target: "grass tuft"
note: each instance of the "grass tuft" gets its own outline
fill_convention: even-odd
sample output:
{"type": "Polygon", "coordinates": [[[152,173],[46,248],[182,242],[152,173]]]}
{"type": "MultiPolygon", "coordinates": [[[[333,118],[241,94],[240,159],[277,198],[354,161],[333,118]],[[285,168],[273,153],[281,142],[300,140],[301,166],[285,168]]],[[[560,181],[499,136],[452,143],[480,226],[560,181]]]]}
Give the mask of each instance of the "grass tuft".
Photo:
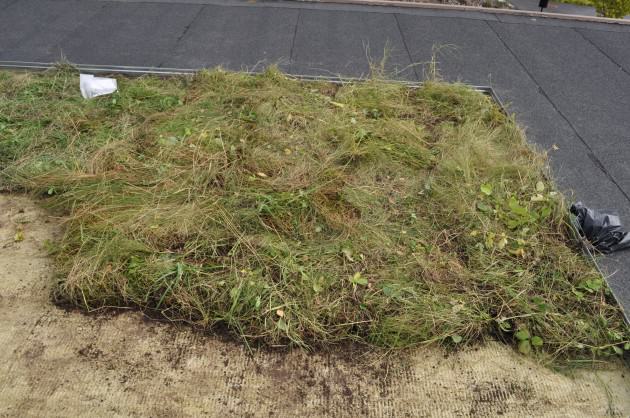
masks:
{"type": "Polygon", "coordinates": [[[56,297],[89,310],[115,306],[132,306],[209,329],[224,325],[248,342],[318,346],[351,340],[391,348],[438,342],[448,345],[468,344],[492,336],[548,360],[607,356],[628,348],[630,335],[602,277],[567,241],[566,204],[546,176],[545,157],[529,148],[513,119],[501,113],[489,98],[462,85],[430,81],[418,90],[376,79],[341,85],[293,80],[273,69],[256,76],[220,71],[203,72],[192,77],[119,79],[119,93],[89,101],[79,97],[77,74],[68,68],[37,74],[0,72],[0,188],[34,192],[50,210],[65,215],[65,234],[55,253],[60,277],[56,297]]]}

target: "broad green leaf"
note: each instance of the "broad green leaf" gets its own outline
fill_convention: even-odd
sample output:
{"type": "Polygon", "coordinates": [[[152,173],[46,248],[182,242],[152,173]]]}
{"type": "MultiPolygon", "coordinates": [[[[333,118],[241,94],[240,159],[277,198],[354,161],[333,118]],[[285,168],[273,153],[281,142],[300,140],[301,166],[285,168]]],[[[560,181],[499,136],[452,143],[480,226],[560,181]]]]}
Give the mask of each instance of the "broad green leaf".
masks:
{"type": "Polygon", "coordinates": [[[583,299],[584,297],[584,293],[578,290],[574,289],[572,289],[573,294],[574,294],[579,301],[583,299]]]}
{"type": "Polygon", "coordinates": [[[618,346],[612,346],[612,347],[616,354],[621,355],[623,355],[623,349],[618,346]]]}
{"type": "Polygon", "coordinates": [[[170,137],[163,138],[165,137],[159,138],[158,142],[162,145],[167,146],[173,146],[179,143],[180,141],[181,140],[177,137],[173,136],[168,136],[170,137]]]}
{"type": "Polygon", "coordinates": [[[512,326],[511,325],[508,321],[501,320],[499,321],[498,322],[499,326],[503,331],[507,331],[511,330],[512,326]]]}
{"type": "Polygon", "coordinates": [[[366,285],[368,284],[368,280],[362,276],[360,272],[356,272],[350,279],[350,280],[353,284],[362,285],[366,285]]]}
{"type": "Polygon", "coordinates": [[[536,183],[536,191],[539,192],[543,192],[545,190],[545,186],[543,182],[541,181],[540,181],[536,183]]]}
{"type": "Polygon", "coordinates": [[[596,278],[592,279],[589,279],[582,281],[578,287],[583,290],[585,290],[590,293],[593,293],[598,291],[602,288],[603,282],[601,278],[596,278]]]}
{"type": "Polygon", "coordinates": [[[487,213],[492,211],[492,208],[488,205],[482,202],[477,202],[477,209],[481,211],[482,212],[487,213]]]}
{"type": "Polygon", "coordinates": [[[492,195],[493,189],[493,188],[491,184],[482,184],[480,187],[480,191],[484,194],[488,196],[492,195]]]}
{"type": "Polygon", "coordinates": [[[519,220],[511,219],[512,220],[508,220],[507,225],[509,229],[515,229],[520,226],[523,222],[519,220]]]}
{"type": "Polygon", "coordinates": [[[543,345],[543,341],[541,337],[537,336],[533,336],[531,339],[531,344],[532,346],[539,347],[543,345]]]}
{"type": "Polygon", "coordinates": [[[518,347],[519,351],[524,354],[529,354],[531,351],[531,346],[529,340],[523,340],[519,342],[518,347]]]}
{"type": "Polygon", "coordinates": [[[456,344],[460,343],[462,340],[462,336],[456,334],[451,336],[452,341],[456,344]]]}
{"type": "Polygon", "coordinates": [[[541,209],[541,217],[544,219],[550,216],[552,211],[551,207],[547,206],[546,206],[541,209]]]}
{"type": "Polygon", "coordinates": [[[393,297],[397,293],[394,287],[390,285],[384,285],[382,289],[385,296],[389,297],[393,297]]]}
{"type": "Polygon", "coordinates": [[[512,196],[509,201],[508,205],[512,213],[513,213],[519,216],[523,216],[524,217],[529,215],[528,209],[522,206],[521,206],[517,199],[513,196],[512,196]]]}
{"type": "Polygon", "coordinates": [[[530,335],[528,331],[526,330],[520,330],[515,333],[515,337],[519,340],[521,341],[528,340],[530,337],[530,335]]]}
{"type": "Polygon", "coordinates": [[[502,249],[506,247],[508,240],[507,242],[507,238],[504,234],[499,240],[496,245],[498,249],[502,249]]]}
{"type": "Polygon", "coordinates": [[[510,253],[518,257],[520,257],[524,258],[526,254],[524,248],[520,247],[512,250],[509,250],[510,253]]]}
{"type": "Polygon", "coordinates": [[[485,245],[487,249],[492,249],[494,246],[495,233],[488,233],[486,237],[485,244],[485,245]]]}
{"type": "Polygon", "coordinates": [[[603,283],[601,279],[597,278],[597,279],[588,280],[586,281],[587,285],[588,288],[594,291],[597,291],[601,289],[603,283]]]}

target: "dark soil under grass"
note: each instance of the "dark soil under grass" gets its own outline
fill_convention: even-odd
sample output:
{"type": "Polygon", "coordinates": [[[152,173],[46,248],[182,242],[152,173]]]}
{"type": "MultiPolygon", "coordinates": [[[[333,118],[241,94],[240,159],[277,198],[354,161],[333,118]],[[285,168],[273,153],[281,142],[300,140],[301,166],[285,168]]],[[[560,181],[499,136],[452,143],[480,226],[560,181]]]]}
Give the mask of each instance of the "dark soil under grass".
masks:
{"type": "Polygon", "coordinates": [[[341,85],[293,80],[274,70],[256,76],[218,71],[177,78],[119,78],[119,93],[89,101],[80,98],[77,73],[67,69],[38,74],[0,72],[0,189],[34,193],[43,205],[65,218],[66,234],[54,249],[58,270],[57,299],[91,310],[109,306],[131,306],[154,312],[170,320],[185,321],[207,329],[225,326],[248,342],[281,345],[317,346],[353,341],[391,348],[429,343],[468,344],[492,335],[547,360],[604,356],[628,349],[629,333],[602,277],[581,253],[567,244],[567,211],[562,197],[547,179],[544,156],[529,148],[516,124],[483,95],[464,86],[431,81],[417,89],[376,80],[341,85]]]}

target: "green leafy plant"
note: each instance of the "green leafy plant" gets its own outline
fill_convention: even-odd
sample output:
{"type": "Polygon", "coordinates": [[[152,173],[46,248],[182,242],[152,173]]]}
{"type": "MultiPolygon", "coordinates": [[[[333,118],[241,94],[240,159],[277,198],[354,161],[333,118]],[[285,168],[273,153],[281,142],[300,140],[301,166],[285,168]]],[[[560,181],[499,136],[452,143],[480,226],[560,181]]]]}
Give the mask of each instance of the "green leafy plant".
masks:
{"type": "Polygon", "coordinates": [[[630,0],[593,0],[593,3],[596,9],[597,14],[604,17],[621,19],[630,13],[630,0]]]}
{"type": "Polygon", "coordinates": [[[538,336],[530,336],[530,333],[525,329],[517,331],[514,335],[518,343],[518,348],[521,353],[526,354],[530,354],[533,347],[539,348],[543,346],[543,339],[538,336]]]}
{"type": "Polygon", "coordinates": [[[56,299],[89,310],[114,306],[134,307],[211,331],[219,326],[248,342],[309,347],[352,341],[390,348],[439,342],[463,347],[488,338],[498,339],[547,362],[616,355],[630,340],[623,318],[600,273],[567,242],[566,206],[547,175],[545,157],[530,149],[517,125],[485,96],[462,85],[429,81],[416,90],[376,78],[359,83],[300,82],[272,69],[256,76],[215,70],[188,77],[119,79],[118,93],[85,102],[77,92],[75,71],[65,70],[34,74],[0,72],[0,189],[32,192],[47,209],[66,219],[64,236],[55,244],[56,269],[61,280],[55,290],[56,299]]]}

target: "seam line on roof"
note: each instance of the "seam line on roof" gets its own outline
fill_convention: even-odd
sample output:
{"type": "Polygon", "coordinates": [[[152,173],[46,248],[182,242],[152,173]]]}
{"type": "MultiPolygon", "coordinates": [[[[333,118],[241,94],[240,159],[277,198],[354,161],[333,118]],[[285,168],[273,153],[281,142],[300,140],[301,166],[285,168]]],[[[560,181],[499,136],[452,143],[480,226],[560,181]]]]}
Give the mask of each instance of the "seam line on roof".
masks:
{"type": "MultiPolygon", "coordinates": [[[[180,44],[180,43],[185,37],[188,33],[190,29],[197,21],[202,12],[206,9],[206,5],[199,5],[201,6],[196,14],[186,26],[175,42],[171,52],[175,52],[180,44]]],[[[162,60],[157,67],[162,67],[166,61],[162,60]]]]}
{"type": "Polygon", "coordinates": [[[301,19],[302,14],[302,10],[298,9],[293,35],[290,49],[289,60],[289,65],[292,66],[293,64],[293,58],[295,43],[297,36],[298,29],[301,19]]]}
{"type": "Polygon", "coordinates": [[[418,81],[422,81],[417,71],[416,66],[413,59],[409,49],[408,46],[406,39],[402,30],[400,24],[398,16],[398,13],[393,13],[394,18],[396,22],[397,28],[401,37],[403,44],[404,47],[408,55],[409,61],[412,69],[415,76],[418,81]]]}
{"type": "Polygon", "coordinates": [[[576,32],[585,40],[593,46],[601,53],[609,59],[612,63],[616,65],[626,74],[630,76],[630,72],[627,70],[607,53],[602,49],[594,42],[584,34],[581,32],[583,31],[578,28],[570,28],[572,29],[576,32]]]}
{"type": "Polygon", "coordinates": [[[593,162],[615,186],[630,203],[630,197],[606,168],[596,155],[593,149],[581,135],[573,124],[556,105],[540,85],[539,83],[533,75],[511,48],[500,35],[490,22],[486,21],[486,23],[502,43],[509,52],[519,64],[530,78],[537,86],[539,91],[568,125],[575,135],[581,141],[588,151],[587,155],[593,162]]]}

